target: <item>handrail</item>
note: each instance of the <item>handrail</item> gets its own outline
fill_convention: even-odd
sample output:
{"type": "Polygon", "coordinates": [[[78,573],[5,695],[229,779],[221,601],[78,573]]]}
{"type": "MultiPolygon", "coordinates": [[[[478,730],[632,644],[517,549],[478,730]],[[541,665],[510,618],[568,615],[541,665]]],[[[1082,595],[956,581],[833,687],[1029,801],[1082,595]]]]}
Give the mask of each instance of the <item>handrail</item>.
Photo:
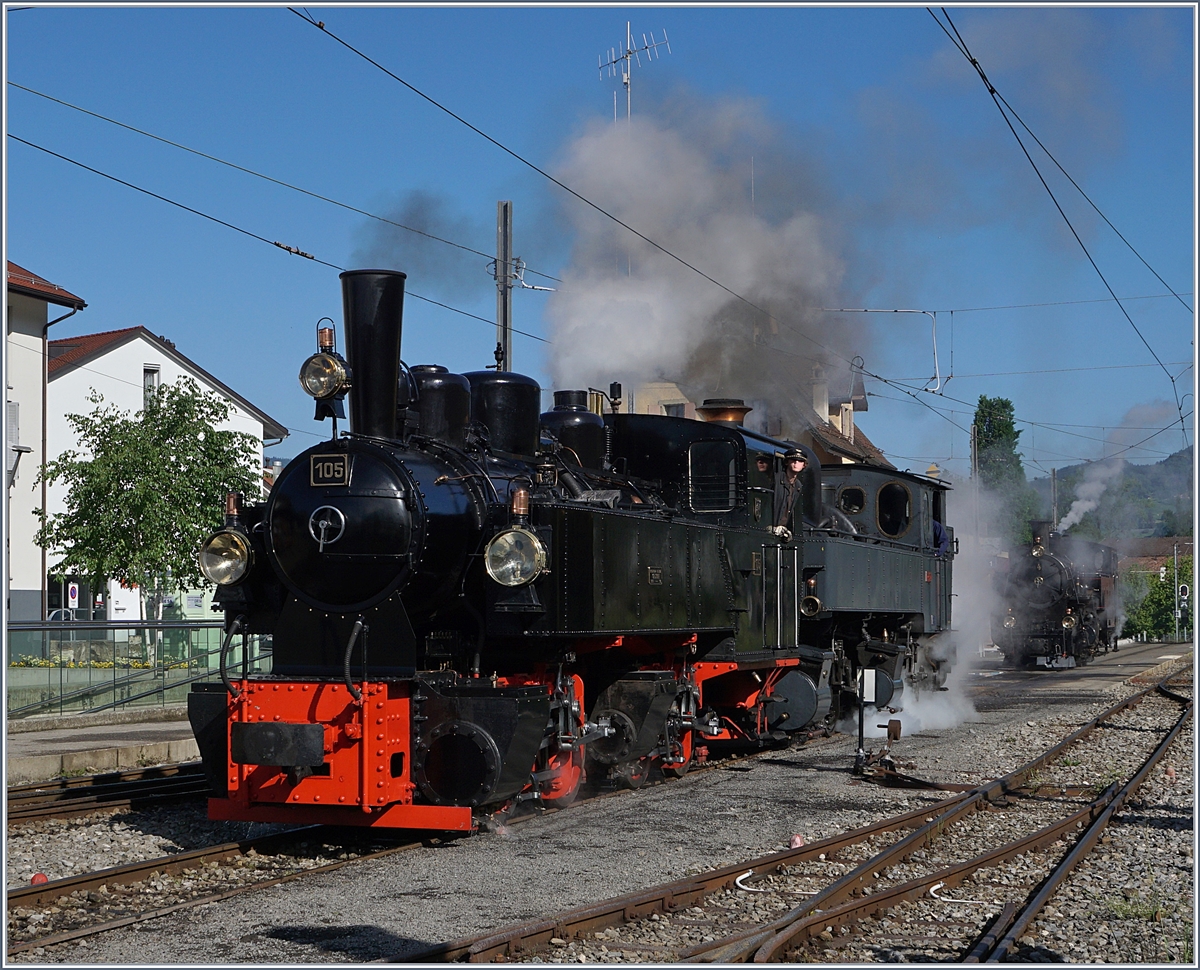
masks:
{"type": "MultiPolygon", "coordinates": [[[[115,693],[121,689],[151,678],[162,679],[167,670],[188,668],[197,663],[221,653],[221,647],[198,650],[186,660],[170,662],[161,662],[152,667],[142,668],[127,668],[121,677],[94,683],[28,704],[8,710],[8,717],[27,716],[40,710],[82,700],[88,697],[111,691],[115,693]]],[[[177,680],[168,686],[165,682],[152,689],[96,707],[86,709],[89,713],[119,706],[158,693],[212,677],[214,672],[207,667],[203,672],[177,680]]],[[[222,623],[204,625],[201,629],[221,629],[222,623]]],[[[32,669],[50,671],[71,668],[57,667],[31,668],[32,669]]],[[[261,660],[263,652],[259,650],[255,652],[261,660]]],[[[114,674],[123,668],[113,667],[114,674]]],[[[98,670],[110,668],[90,668],[98,670]]]]}
{"type": "Polygon", "coordinates": [[[32,631],[109,630],[156,629],[221,629],[224,625],[221,620],[207,621],[166,621],[144,620],[131,621],[71,620],[43,621],[22,621],[10,620],[7,624],[9,630],[32,631]]]}

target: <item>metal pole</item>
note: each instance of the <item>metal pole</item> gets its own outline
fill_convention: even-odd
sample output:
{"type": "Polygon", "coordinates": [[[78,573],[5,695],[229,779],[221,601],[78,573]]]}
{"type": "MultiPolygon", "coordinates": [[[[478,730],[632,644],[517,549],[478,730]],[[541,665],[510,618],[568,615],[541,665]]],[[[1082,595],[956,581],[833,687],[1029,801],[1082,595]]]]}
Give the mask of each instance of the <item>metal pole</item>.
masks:
{"type": "Polygon", "coordinates": [[[977,549],[980,545],[979,536],[979,474],[977,448],[977,426],[972,424],[970,432],[971,464],[971,471],[973,487],[974,541],[977,549]]]}
{"type": "Polygon", "coordinates": [[[1056,468],[1051,468],[1051,493],[1052,515],[1052,527],[1051,531],[1057,531],[1058,517],[1057,485],[1056,476],[1056,468]]]}
{"type": "Polygon", "coordinates": [[[631,23],[627,21],[627,31],[624,81],[627,95],[627,124],[631,124],[631,65],[632,48],[631,23]]]}
{"type": "Polygon", "coordinates": [[[1180,615],[1178,574],[1179,570],[1178,559],[1178,542],[1174,542],[1174,570],[1173,574],[1174,586],[1174,600],[1175,604],[1174,617],[1174,641],[1179,642],[1179,625],[1180,615]]]}
{"type": "Polygon", "coordinates": [[[497,305],[497,371],[512,371],[512,286],[513,272],[512,239],[512,218],[513,202],[500,200],[497,204],[497,242],[496,265],[497,305]]]}
{"type": "Polygon", "coordinates": [[[865,771],[866,756],[865,751],[864,723],[865,715],[865,680],[867,673],[865,668],[860,668],[858,672],[859,679],[858,688],[858,745],[853,770],[854,775],[862,775],[865,771]]]}

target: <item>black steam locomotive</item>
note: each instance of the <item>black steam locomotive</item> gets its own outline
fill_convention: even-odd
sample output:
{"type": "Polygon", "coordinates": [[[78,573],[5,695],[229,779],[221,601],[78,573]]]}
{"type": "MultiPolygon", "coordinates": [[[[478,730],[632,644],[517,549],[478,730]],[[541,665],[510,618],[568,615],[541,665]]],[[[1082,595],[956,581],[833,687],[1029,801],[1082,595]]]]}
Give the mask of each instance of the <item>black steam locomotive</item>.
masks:
{"type": "Polygon", "coordinates": [[[1116,600],[1117,552],[1107,545],[1053,532],[1049,521],[1031,521],[1032,543],[1010,549],[993,574],[1001,606],[992,618],[992,637],[1008,664],[1015,666],[1065,669],[1088,663],[1094,656],[1116,648],[1118,609],[1116,600]]]}
{"type": "Polygon", "coordinates": [[[406,367],[399,358],[405,274],[383,271],[342,273],[346,358],[336,353],[332,329],[319,331],[319,351],[304,363],[300,381],[334,434],[288,463],[263,504],[248,506],[229,496],[225,527],[205,542],[200,559],[226,617],[226,647],[239,633],[273,636],[271,674],[232,677],[222,651],[222,684],[195,685],[188,711],[215,794],[209,805],[212,818],[469,830],[474,816],[529,799],[560,806],[573,799],[584,777],[638,786],[654,770],[678,777],[715,744],[769,745],[825,732],[864,694],[880,707],[896,704],[906,678],[921,686],[939,687],[954,657],[927,638],[949,627],[952,553],[938,554],[934,522],[944,520],[946,485],[919,476],[860,465],[822,469],[810,451],[793,532],[772,528],[779,458],[792,444],[742,428],[743,407],[709,409],[711,420],[588,411],[586,391],[556,391],[554,409],[542,415],[538,383],[519,374],[487,370],[458,376],[436,366],[406,367]],[[348,401],[350,431],[337,431],[348,401]]]}

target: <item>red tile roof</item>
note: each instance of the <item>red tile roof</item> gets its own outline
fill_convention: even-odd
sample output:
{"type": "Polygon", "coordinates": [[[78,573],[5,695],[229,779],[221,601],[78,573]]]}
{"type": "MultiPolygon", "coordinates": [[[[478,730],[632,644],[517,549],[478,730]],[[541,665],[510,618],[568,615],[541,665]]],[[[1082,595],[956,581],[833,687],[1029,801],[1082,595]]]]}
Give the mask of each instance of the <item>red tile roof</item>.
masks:
{"type": "Polygon", "coordinates": [[[10,260],[7,264],[7,285],[9,290],[52,303],[80,310],[88,306],[82,299],[66,290],[17,265],[10,260]]]}
{"type": "Polygon", "coordinates": [[[143,326],[48,341],[49,357],[47,368],[50,379],[80,367],[117,346],[142,337],[159,346],[163,352],[200,376],[223,394],[239,403],[264,424],[264,436],[283,439],[288,436],[288,429],[177,350],[173,341],[155,334],[143,326]]]}
{"type": "Polygon", "coordinates": [[[72,364],[90,357],[112,344],[119,343],[141,331],[153,339],[159,339],[143,327],[142,326],[49,341],[49,350],[48,373],[53,374],[72,364]]]}

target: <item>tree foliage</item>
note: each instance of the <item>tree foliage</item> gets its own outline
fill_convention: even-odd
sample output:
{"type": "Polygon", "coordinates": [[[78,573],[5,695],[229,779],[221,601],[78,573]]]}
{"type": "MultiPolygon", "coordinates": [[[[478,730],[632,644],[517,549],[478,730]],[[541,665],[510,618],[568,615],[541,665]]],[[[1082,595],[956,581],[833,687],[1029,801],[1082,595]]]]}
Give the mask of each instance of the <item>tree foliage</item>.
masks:
{"type": "Polygon", "coordinates": [[[990,398],[981,394],[974,419],[976,434],[976,451],[979,487],[988,499],[985,520],[990,519],[989,532],[1015,543],[1030,541],[1029,519],[1038,517],[1040,505],[1037,495],[1027,481],[1017,446],[1020,433],[1016,428],[1012,402],[1005,398],[990,398]]]}
{"type": "Polygon", "coordinates": [[[1015,427],[1014,410],[1011,400],[1003,398],[990,398],[981,394],[975,415],[977,466],[982,487],[995,491],[1001,491],[1018,482],[1025,483],[1025,474],[1017,448],[1020,433],[1015,427]]]}
{"type": "MultiPolygon", "coordinates": [[[[1193,556],[1180,556],[1178,574],[1176,576],[1173,559],[1166,562],[1166,578],[1161,580],[1157,574],[1147,578],[1122,576],[1126,620],[1122,632],[1122,636],[1134,636],[1144,633],[1153,639],[1170,639],[1175,634],[1175,617],[1176,591],[1179,583],[1186,583],[1190,589],[1193,585],[1193,556]],[[1146,591],[1138,600],[1129,591],[1137,590],[1139,586],[1146,591]]],[[[1190,599],[1186,601],[1180,601],[1181,613],[1179,620],[1179,632],[1193,628],[1190,599]]]]}
{"type": "Polygon", "coordinates": [[[57,574],[76,573],[91,578],[95,587],[108,578],[145,589],[198,588],[207,584],[199,571],[196,553],[203,538],[222,525],[225,493],[236,490],[256,499],[261,479],[255,438],[245,433],[215,430],[228,416],[231,406],[214,394],[203,392],[195,381],[186,377],[175,384],[160,386],[143,410],[132,415],[104,402],[95,391],[88,400],[96,406],[88,415],[73,414],[66,416],[79,441],[79,449],[66,451],[41,472],[48,484],[63,483],[68,487],[65,511],[43,518],[35,541],[58,558],[51,570],[57,574]]]}

